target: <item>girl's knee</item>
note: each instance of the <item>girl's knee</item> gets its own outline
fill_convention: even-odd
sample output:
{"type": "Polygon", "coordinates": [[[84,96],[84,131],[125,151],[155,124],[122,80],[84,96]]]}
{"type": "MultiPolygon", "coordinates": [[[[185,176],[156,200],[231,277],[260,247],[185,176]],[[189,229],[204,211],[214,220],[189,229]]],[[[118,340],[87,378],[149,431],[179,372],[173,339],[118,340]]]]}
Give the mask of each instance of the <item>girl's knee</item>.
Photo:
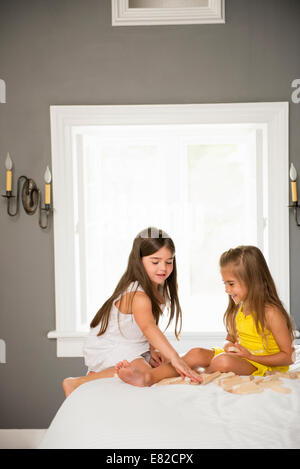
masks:
{"type": "Polygon", "coordinates": [[[210,350],[198,347],[192,349],[183,357],[186,361],[190,367],[194,368],[195,367],[204,366],[204,367],[209,365],[212,358],[214,354],[214,352],[210,350]]]}
{"type": "Polygon", "coordinates": [[[190,349],[189,353],[194,353],[192,354],[196,353],[199,353],[204,350],[205,349],[203,349],[199,347],[195,347],[195,348],[190,349]]]}
{"type": "Polygon", "coordinates": [[[194,358],[202,356],[206,351],[207,350],[199,347],[195,347],[195,348],[190,349],[186,356],[189,357],[194,357],[194,358]]]}
{"type": "Polygon", "coordinates": [[[227,372],[231,371],[232,367],[232,357],[225,353],[223,353],[216,356],[212,359],[211,366],[214,370],[214,371],[218,371],[226,373],[227,372]]]}

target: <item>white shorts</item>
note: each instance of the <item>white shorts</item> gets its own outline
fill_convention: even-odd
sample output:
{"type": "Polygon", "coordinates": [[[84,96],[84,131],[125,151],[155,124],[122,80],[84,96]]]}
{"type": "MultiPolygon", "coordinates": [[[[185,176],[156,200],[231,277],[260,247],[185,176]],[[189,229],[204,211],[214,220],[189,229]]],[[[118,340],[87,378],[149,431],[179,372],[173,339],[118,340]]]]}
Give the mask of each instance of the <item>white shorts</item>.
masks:
{"type": "Polygon", "coordinates": [[[88,373],[93,372],[98,372],[102,371],[111,367],[114,367],[119,361],[126,360],[129,362],[131,362],[134,360],[142,358],[143,359],[148,363],[149,363],[151,356],[150,351],[147,351],[139,355],[134,356],[134,353],[130,356],[123,356],[122,358],[118,357],[114,358],[111,356],[108,358],[103,360],[98,364],[95,366],[88,369],[88,373]]]}

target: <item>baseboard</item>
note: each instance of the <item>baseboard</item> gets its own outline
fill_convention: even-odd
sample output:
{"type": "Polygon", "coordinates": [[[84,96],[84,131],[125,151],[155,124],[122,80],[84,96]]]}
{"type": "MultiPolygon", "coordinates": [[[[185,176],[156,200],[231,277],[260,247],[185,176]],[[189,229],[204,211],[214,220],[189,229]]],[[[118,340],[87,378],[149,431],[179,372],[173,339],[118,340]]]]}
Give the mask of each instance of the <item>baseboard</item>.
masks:
{"type": "Polygon", "coordinates": [[[46,431],[45,429],[0,429],[0,449],[36,449],[38,446],[46,431]]]}

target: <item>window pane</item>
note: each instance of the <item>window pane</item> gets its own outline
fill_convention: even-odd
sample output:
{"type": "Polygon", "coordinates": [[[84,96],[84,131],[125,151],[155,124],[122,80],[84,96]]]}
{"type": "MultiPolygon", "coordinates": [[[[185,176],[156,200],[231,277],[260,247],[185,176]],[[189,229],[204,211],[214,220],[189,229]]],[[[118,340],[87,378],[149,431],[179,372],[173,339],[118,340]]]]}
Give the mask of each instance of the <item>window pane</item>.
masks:
{"type": "MultiPolygon", "coordinates": [[[[81,258],[81,270],[86,273],[86,292],[83,288],[82,321],[89,323],[101,305],[112,293],[126,267],[134,236],[142,229],[152,225],[161,228],[170,234],[175,242],[178,271],[179,296],[183,312],[183,331],[224,331],[222,319],[228,302],[218,267],[219,257],[223,251],[241,244],[257,244],[257,217],[256,154],[252,139],[237,132],[237,137],[229,143],[215,143],[211,140],[207,143],[195,143],[195,139],[181,136],[179,128],[172,136],[158,132],[158,136],[152,127],[151,131],[144,129],[145,136],[121,138],[116,135],[112,139],[87,135],[84,140],[83,164],[84,170],[80,172],[82,192],[80,196],[79,225],[84,226],[82,237],[85,241],[79,245],[86,252],[81,258]]],[[[166,324],[167,318],[160,323],[163,329],[166,324]]],[[[173,332],[174,324],[168,329],[173,332]]]]}
{"type": "Polygon", "coordinates": [[[189,331],[200,330],[223,330],[222,318],[227,304],[227,296],[224,292],[218,265],[220,256],[223,251],[241,244],[257,244],[256,204],[255,155],[248,152],[244,145],[234,144],[188,145],[187,152],[188,178],[188,201],[190,209],[187,257],[190,263],[186,267],[186,272],[189,272],[189,283],[184,287],[188,294],[184,296],[184,305],[189,314],[184,315],[184,329],[189,331]]]}
{"type": "Polygon", "coordinates": [[[129,0],[128,4],[129,8],[183,8],[204,7],[208,7],[208,0],[129,0]]]}
{"type": "Polygon", "coordinates": [[[86,245],[87,297],[86,305],[90,320],[101,305],[112,293],[121,276],[125,271],[134,236],[141,230],[149,226],[162,227],[166,230],[172,226],[167,222],[171,217],[171,212],[166,218],[166,206],[170,205],[173,196],[166,185],[166,162],[161,154],[161,149],[158,145],[143,143],[125,142],[116,144],[112,143],[101,143],[100,139],[91,137],[86,140],[85,159],[88,170],[86,174],[85,195],[85,203],[83,209],[86,215],[85,230],[86,245]]]}

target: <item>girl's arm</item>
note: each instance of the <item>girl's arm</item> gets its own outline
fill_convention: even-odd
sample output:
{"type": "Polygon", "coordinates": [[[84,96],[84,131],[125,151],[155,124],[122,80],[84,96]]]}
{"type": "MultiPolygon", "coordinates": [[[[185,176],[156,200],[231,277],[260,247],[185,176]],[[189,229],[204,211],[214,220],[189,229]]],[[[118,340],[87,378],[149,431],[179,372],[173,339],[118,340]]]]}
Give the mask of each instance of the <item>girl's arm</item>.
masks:
{"type": "Polygon", "coordinates": [[[223,348],[225,352],[229,352],[228,348],[231,347],[235,346],[235,342],[234,338],[232,338],[228,333],[225,340],[226,340],[226,341],[223,347],[223,348]]]}
{"type": "Polygon", "coordinates": [[[287,366],[293,363],[292,355],[294,350],[285,319],[280,310],[274,306],[271,306],[266,309],[266,327],[271,331],[280,350],[280,352],[270,355],[260,356],[262,355],[253,355],[244,348],[237,344],[234,345],[241,350],[236,353],[239,355],[267,366],[287,366]]]}
{"type": "Polygon", "coordinates": [[[152,312],[152,306],[151,301],[147,295],[141,292],[135,294],[132,304],[132,312],[136,322],[139,327],[152,346],[160,351],[164,357],[168,359],[176,370],[182,377],[186,376],[195,381],[201,381],[202,379],[199,374],[192,370],[178,354],[158,327],[155,322],[152,312]]]}
{"type": "Polygon", "coordinates": [[[227,348],[235,346],[235,343],[238,341],[234,338],[236,337],[236,338],[238,337],[236,329],[236,325],[234,321],[234,336],[233,336],[228,333],[227,334],[225,341],[226,339],[226,341],[223,347],[225,352],[229,353],[233,353],[227,348]]]}
{"type": "Polygon", "coordinates": [[[162,355],[160,351],[156,349],[150,343],[150,350],[151,358],[149,362],[149,364],[153,367],[157,367],[164,363],[166,363],[168,360],[162,355]]]}

